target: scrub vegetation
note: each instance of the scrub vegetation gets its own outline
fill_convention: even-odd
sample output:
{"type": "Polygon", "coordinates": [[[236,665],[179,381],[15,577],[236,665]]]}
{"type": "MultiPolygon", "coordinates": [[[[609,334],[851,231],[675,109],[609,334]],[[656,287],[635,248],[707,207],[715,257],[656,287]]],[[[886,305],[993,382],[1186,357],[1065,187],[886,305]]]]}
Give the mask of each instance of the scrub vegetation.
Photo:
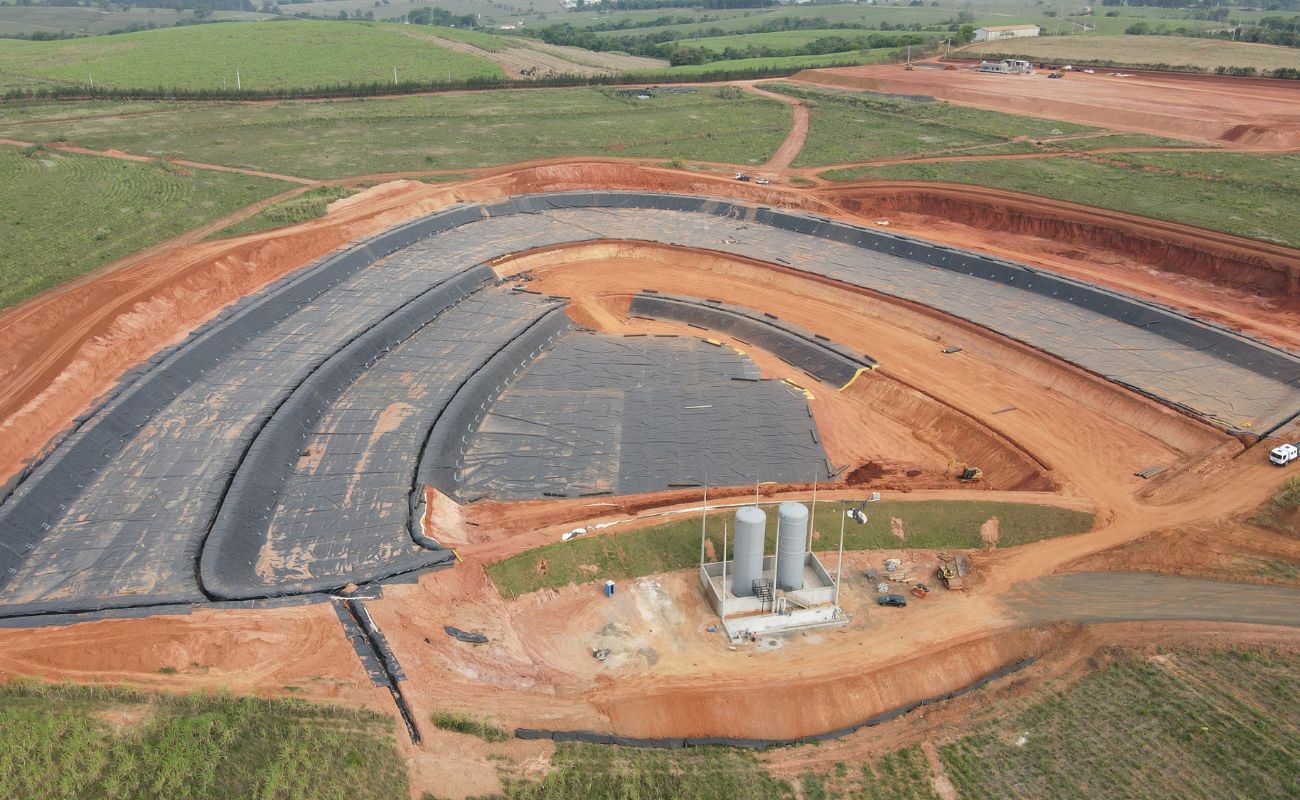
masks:
{"type": "Polygon", "coordinates": [[[222,238],[248,234],[295,224],[324,217],[330,202],[353,195],[355,191],[347,187],[333,185],[316,188],[270,206],[264,210],[214,234],[212,238],[222,238]]]}
{"type": "Polygon", "coordinates": [[[453,732],[471,735],[488,742],[504,742],[511,736],[490,720],[466,716],[444,711],[435,711],[432,716],[433,723],[436,728],[453,732]]]}
{"type": "Polygon", "coordinates": [[[1300,477],[1292,477],[1282,484],[1270,499],[1257,510],[1251,519],[1255,523],[1282,533],[1300,535],[1300,477]]]}
{"type": "Polygon", "coordinates": [[[407,797],[406,765],[395,747],[393,718],[371,712],[286,700],[216,695],[169,695],[114,688],[17,682],[0,687],[0,776],[0,796],[28,800],[80,798],[87,800],[168,800],[258,798],[285,800],[354,800],[407,797]]]}

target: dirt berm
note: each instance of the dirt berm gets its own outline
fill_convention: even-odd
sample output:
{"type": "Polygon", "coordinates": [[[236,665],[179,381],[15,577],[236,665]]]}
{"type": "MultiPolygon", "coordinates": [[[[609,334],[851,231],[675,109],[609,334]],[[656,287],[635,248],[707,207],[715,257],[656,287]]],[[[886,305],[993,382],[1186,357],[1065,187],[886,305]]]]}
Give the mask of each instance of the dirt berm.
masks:
{"type": "Polygon", "coordinates": [[[1288,247],[1260,242],[1251,242],[1189,226],[1148,219],[1053,200],[964,185],[873,182],[867,185],[822,190],[822,196],[846,213],[867,217],[899,212],[925,214],[984,229],[1005,231],[1090,247],[1102,247],[1208,282],[1294,303],[1300,298],[1300,253],[1288,247]]]}

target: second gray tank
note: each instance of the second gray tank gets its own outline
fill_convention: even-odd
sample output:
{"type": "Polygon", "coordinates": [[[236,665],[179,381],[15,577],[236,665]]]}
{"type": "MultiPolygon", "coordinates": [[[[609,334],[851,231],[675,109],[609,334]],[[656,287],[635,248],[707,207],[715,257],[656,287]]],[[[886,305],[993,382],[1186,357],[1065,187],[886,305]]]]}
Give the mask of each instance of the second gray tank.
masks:
{"type": "Polygon", "coordinates": [[[809,513],[807,507],[801,504],[792,502],[783,502],[778,509],[777,574],[776,583],[779,588],[786,590],[801,590],[804,584],[805,549],[807,540],[809,513]]]}

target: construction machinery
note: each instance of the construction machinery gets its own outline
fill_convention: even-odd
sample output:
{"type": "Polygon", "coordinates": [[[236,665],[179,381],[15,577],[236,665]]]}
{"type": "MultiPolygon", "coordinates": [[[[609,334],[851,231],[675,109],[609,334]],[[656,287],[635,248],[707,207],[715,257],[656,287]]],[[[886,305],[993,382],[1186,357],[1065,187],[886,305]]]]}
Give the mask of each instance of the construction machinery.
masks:
{"type": "Polygon", "coordinates": [[[970,573],[969,559],[962,555],[939,554],[939,563],[937,573],[947,589],[952,590],[965,589],[965,579],[970,573]]]}
{"type": "Polygon", "coordinates": [[[978,482],[983,479],[983,474],[981,468],[969,465],[962,465],[961,470],[958,477],[961,482],[969,483],[978,482]]]}

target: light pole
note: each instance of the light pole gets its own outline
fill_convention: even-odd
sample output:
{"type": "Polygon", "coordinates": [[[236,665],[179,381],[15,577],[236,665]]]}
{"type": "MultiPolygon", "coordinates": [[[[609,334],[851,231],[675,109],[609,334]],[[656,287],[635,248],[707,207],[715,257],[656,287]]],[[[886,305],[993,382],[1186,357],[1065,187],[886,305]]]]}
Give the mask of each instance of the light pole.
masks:
{"type": "MultiPolygon", "coordinates": [[[[841,523],[840,536],[833,605],[838,605],[842,572],[842,566],[846,519],[849,514],[844,508],[845,504],[853,501],[839,500],[841,523]]],[[[869,498],[862,502],[863,507],[868,504],[878,502],[880,498],[880,492],[873,492],[869,498]]],[[[860,518],[855,516],[855,521],[865,525],[868,518],[863,513],[860,518]]]]}

